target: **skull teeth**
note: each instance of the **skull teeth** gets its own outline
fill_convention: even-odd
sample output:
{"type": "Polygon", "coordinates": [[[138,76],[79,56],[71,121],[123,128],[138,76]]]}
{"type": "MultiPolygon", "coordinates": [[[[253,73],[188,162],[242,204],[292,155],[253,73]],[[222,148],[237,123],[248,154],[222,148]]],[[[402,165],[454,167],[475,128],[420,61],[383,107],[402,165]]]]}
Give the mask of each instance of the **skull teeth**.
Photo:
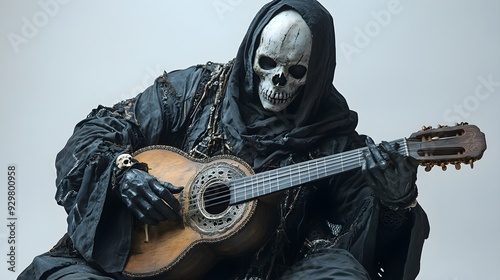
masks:
{"type": "Polygon", "coordinates": [[[292,97],[292,95],[291,93],[272,91],[273,90],[268,90],[263,93],[263,97],[264,95],[268,101],[274,104],[282,104],[292,97]]]}

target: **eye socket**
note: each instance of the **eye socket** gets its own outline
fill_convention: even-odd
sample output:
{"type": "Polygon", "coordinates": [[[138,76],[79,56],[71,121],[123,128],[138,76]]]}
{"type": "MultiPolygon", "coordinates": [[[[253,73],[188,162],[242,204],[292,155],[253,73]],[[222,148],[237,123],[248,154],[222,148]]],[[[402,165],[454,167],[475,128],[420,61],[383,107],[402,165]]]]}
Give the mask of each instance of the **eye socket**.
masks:
{"type": "Polygon", "coordinates": [[[265,70],[269,70],[274,68],[278,65],[277,64],[272,58],[265,56],[261,56],[258,62],[260,67],[265,70]]]}
{"type": "Polygon", "coordinates": [[[288,71],[294,78],[299,79],[303,78],[305,75],[307,71],[307,69],[305,66],[301,65],[292,65],[288,70],[288,71]]]}

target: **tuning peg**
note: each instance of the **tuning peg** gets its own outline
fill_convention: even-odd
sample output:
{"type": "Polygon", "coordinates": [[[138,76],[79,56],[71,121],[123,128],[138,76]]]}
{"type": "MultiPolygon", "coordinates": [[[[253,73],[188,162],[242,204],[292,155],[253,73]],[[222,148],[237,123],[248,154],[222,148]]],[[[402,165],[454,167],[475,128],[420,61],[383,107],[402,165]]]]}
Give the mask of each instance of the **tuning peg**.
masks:
{"type": "Polygon", "coordinates": [[[447,166],[446,163],[442,162],[444,163],[441,163],[441,167],[443,171],[446,171],[447,170],[447,166]]]}
{"type": "Polygon", "coordinates": [[[458,170],[462,169],[461,168],[461,166],[460,162],[458,162],[453,165],[455,165],[455,169],[458,170]]]}
{"type": "Polygon", "coordinates": [[[427,172],[431,171],[431,170],[433,166],[434,165],[430,164],[428,166],[427,164],[424,170],[427,172]]]}
{"type": "Polygon", "coordinates": [[[474,166],[474,160],[472,159],[470,159],[469,162],[468,162],[471,168],[472,170],[474,166]]]}

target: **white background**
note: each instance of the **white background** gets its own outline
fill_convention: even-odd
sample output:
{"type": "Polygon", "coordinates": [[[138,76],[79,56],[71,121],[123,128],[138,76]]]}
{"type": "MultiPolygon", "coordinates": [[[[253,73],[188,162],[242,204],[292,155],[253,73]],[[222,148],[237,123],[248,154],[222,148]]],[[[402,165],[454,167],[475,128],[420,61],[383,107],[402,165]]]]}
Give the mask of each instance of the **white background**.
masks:
{"type": "MultiPolygon", "coordinates": [[[[72,132],[73,126],[99,104],[109,105],[134,95],[149,85],[163,70],[170,71],[208,61],[225,62],[233,58],[252,18],[265,1],[236,0],[184,1],[110,1],[52,0],[28,1],[0,0],[0,90],[1,94],[0,109],[0,279],[13,279],[37,255],[49,250],[66,231],[65,211],[54,202],[55,186],[54,158],[72,132]],[[7,270],[8,237],[7,218],[7,167],[10,163],[17,165],[16,234],[16,273],[7,270]]],[[[418,179],[420,202],[428,214],[431,225],[431,234],[424,247],[419,279],[430,280],[500,279],[498,268],[500,261],[500,218],[498,204],[500,196],[498,164],[500,128],[498,123],[500,99],[500,0],[432,0],[414,1],[408,0],[330,1],[323,0],[323,4],[334,16],[337,42],[337,69],[334,83],[346,97],[350,105],[360,116],[359,132],[372,136],[376,141],[391,140],[409,135],[424,125],[453,124],[457,121],[464,121],[478,125],[487,135],[488,149],[472,171],[465,165],[460,172],[451,167],[444,173],[438,167],[427,173],[420,169],[418,179]]]]}

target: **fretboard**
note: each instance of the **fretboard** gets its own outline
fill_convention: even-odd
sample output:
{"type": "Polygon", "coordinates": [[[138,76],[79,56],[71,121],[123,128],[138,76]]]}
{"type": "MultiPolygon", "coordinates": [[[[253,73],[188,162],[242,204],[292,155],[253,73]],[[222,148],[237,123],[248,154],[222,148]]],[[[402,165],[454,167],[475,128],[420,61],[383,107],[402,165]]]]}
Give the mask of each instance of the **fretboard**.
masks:
{"type": "MultiPolygon", "coordinates": [[[[254,175],[231,180],[225,183],[230,188],[231,192],[230,204],[234,204],[250,200],[276,192],[281,191],[335,175],[347,171],[361,167],[364,161],[363,153],[369,148],[365,147],[315,159],[259,173],[254,175]]],[[[408,156],[408,152],[405,137],[391,142],[396,148],[401,155],[408,156]]]]}

